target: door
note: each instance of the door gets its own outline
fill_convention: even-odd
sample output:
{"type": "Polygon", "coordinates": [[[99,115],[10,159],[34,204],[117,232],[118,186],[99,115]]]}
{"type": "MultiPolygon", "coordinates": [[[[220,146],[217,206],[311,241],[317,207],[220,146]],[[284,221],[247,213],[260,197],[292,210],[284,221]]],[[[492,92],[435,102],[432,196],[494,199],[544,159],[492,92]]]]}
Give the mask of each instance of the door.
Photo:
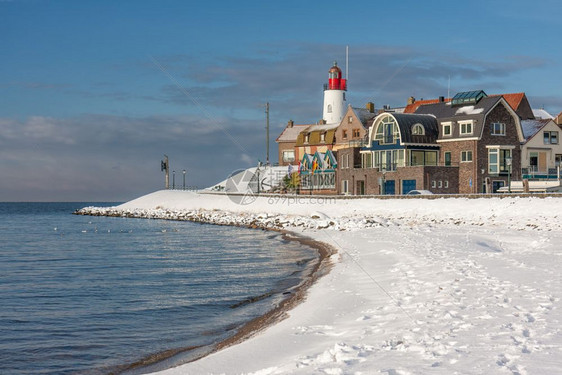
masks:
{"type": "Polygon", "coordinates": [[[403,180],[402,183],[402,194],[406,194],[412,190],[416,190],[416,180],[403,180]]]}
{"type": "Polygon", "coordinates": [[[503,181],[493,181],[492,184],[492,191],[493,193],[497,193],[497,190],[505,185],[505,182],[503,181]]]}
{"type": "Polygon", "coordinates": [[[538,169],[540,173],[546,173],[547,171],[546,152],[539,152],[538,163],[538,169]]]}
{"type": "Polygon", "coordinates": [[[395,193],[395,181],[393,180],[388,180],[386,181],[385,182],[385,190],[384,194],[387,195],[394,195],[395,193]]]}
{"type": "Polygon", "coordinates": [[[385,124],[385,133],[384,135],[386,144],[390,144],[393,143],[394,139],[393,138],[393,132],[394,124],[392,123],[389,123],[385,124]]]}
{"type": "Polygon", "coordinates": [[[393,168],[392,155],[392,151],[386,151],[386,169],[387,171],[391,171],[395,170],[393,168]]]}
{"type": "Polygon", "coordinates": [[[364,195],[365,193],[365,181],[361,180],[359,181],[357,181],[357,194],[360,195],[364,195]]]}
{"type": "Polygon", "coordinates": [[[444,155],[444,160],[445,166],[451,166],[451,152],[445,152],[444,155]]]}

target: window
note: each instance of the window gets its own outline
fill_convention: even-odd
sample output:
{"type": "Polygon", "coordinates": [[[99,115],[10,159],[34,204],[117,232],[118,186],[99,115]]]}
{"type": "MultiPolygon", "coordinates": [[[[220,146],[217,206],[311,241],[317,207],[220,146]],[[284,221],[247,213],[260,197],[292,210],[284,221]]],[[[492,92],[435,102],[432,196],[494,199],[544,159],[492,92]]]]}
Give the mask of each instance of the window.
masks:
{"type": "Polygon", "coordinates": [[[503,123],[492,123],[491,126],[491,134],[494,135],[505,135],[505,124],[503,123]]]}
{"type": "Polygon", "coordinates": [[[437,165],[437,151],[430,151],[412,150],[410,153],[410,165],[412,166],[435,165],[437,165]]]}
{"type": "Polygon", "coordinates": [[[451,166],[451,152],[445,152],[444,155],[444,162],[445,166],[451,166]]]}
{"type": "Polygon", "coordinates": [[[443,135],[444,137],[453,135],[452,134],[452,123],[450,122],[444,122],[442,123],[443,135]]]}
{"type": "Polygon", "coordinates": [[[309,143],[310,134],[306,134],[304,140],[305,143],[309,143]]]}
{"type": "Polygon", "coordinates": [[[370,152],[366,153],[362,153],[362,168],[372,168],[372,158],[373,154],[370,152]]]}
{"type": "Polygon", "coordinates": [[[425,129],[422,125],[418,123],[419,124],[414,124],[412,127],[412,135],[425,135],[425,129]]]}
{"type": "Polygon", "coordinates": [[[324,133],[321,133],[320,137],[320,141],[323,142],[325,142],[325,139],[326,133],[322,132],[324,133]]]}
{"type": "Polygon", "coordinates": [[[389,115],[387,115],[379,122],[376,128],[375,136],[374,140],[379,142],[381,144],[392,144],[396,142],[399,138],[399,129],[393,117],[389,115]]]}
{"type": "Polygon", "coordinates": [[[345,168],[349,168],[349,154],[343,154],[342,156],[341,165],[342,169],[345,168]]]}
{"type": "Polygon", "coordinates": [[[348,131],[344,130],[342,132],[342,137],[343,139],[347,139],[347,132],[348,131]]]}
{"type": "Polygon", "coordinates": [[[412,150],[411,153],[411,158],[410,165],[413,166],[423,166],[425,162],[424,158],[425,154],[424,151],[416,151],[412,150]]]}
{"type": "Polygon", "coordinates": [[[283,158],[283,162],[294,162],[295,160],[294,150],[286,150],[288,151],[283,151],[282,158],[283,158]]]}
{"type": "Polygon", "coordinates": [[[472,162],[472,151],[462,151],[461,154],[461,162],[472,162]]]}
{"type": "Polygon", "coordinates": [[[433,179],[431,184],[432,188],[436,188],[436,181],[434,180],[433,179]]]}
{"type": "Polygon", "coordinates": [[[460,130],[460,134],[463,135],[468,135],[473,133],[473,121],[471,120],[469,121],[465,121],[461,122],[459,121],[460,130]]]}
{"type": "Polygon", "coordinates": [[[438,183],[438,187],[441,188],[443,187],[442,180],[439,180],[438,183]]]}
{"type": "Polygon", "coordinates": [[[332,113],[332,106],[330,103],[327,108],[327,113],[332,113]]]}
{"type": "Polygon", "coordinates": [[[448,180],[445,180],[444,183],[444,187],[447,188],[449,187],[449,183],[448,180]]]}
{"type": "Polygon", "coordinates": [[[348,119],[348,123],[352,123],[353,121],[353,116],[349,116],[348,119]]]}
{"type": "Polygon", "coordinates": [[[507,158],[511,158],[511,150],[509,149],[490,148],[488,151],[488,172],[491,174],[499,174],[508,172],[508,168],[506,160],[507,158]]]}
{"type": "Polygon", "coordinates": [[[360,130],[358,129],[354,129],[353,132],[353,137],[356,138],[360,137],[360,130]]]}
{"type": "Polygon", "coordinates": [[[558,144],[558,131],[546,131],[542,134],[544,134],[544,144],[558,144]]]}

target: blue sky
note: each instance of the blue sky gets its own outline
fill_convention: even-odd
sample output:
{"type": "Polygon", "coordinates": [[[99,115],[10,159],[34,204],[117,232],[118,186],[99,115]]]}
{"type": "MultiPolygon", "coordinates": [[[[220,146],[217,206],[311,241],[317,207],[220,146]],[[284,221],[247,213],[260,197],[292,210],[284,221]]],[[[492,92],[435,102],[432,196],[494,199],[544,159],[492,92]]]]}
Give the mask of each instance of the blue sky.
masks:
{"type": "Polygon", "coordinates": [[[490,94],[525,92],[533,108],[543,107],[554,116],[562,110],[562,51],[559,40],[562,5],[557,1],[481,1],[453,2],[293,1],[275,2],[253,1],[86,1],[0,0],[0,201],[125,201],[163,187],[164,176],[158,167],[164,153],[169,156],[172,170],[187,170],[188,184],[204,187],[224,179],[230,172],[265,160],[265,102],[270,102],[271,159],[276,162],[277,150],[274,140],[290,118],[297,123],[315,123],[322,115],[322,85],[327,82],[327,72],[334,60],[345,66],[345,48],[349,46],[348,103],[360,108],[372,100],[379,109],[384,104],[403,106],[410,95],[419,99],[446,96],[450,79],[450,93],[481,89],[490,94]]]}

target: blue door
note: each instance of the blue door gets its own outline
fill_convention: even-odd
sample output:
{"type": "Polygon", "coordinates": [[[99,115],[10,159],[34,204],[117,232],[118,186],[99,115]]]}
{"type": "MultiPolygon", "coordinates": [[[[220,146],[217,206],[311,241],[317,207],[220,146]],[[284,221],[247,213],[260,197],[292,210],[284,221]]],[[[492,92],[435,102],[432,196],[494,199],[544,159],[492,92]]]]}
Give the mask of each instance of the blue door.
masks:
{"type": "Polygon", "coordinates": [[[386,181],[385,182],[385,195],[394,195],[395,193],[395,181],[393,180],[388,180],[386,181]]]}
{"type": "Polygon", "coordinates": [[[493,193],[497,193],[497,190],[505,185],[505,182],[503,181],[493,181],[492,186],[492,191],[493,193]]]}
{"type": "Polygon", "coordinates": [[[406,194],[412,190],[416,190],[416,180],[403,180],[402,183],[402,194],[406,194]]]}

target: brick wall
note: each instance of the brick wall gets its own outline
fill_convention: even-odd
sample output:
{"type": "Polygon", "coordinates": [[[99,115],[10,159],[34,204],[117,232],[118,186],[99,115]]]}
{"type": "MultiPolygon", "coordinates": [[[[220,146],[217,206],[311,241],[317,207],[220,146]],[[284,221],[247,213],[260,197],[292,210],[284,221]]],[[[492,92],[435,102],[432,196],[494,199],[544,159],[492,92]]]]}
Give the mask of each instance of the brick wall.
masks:
{"type": "Polygon", "coordinates": [[[451,152],[451,166],[458,166],[458,174],[457,183],[458,189],[455,193],[468,194],[475,193],[477,184],[476,177],[477,160],[478,156],[477,149],[477,140],[468,140],[466,141],[461,140],[457,141],[444,142],[440,143],[441,148],[439,165],[445,165],[445,152],[451,152]],[[472,162],[461,162],[461,155],[463,151],[465,152],[472,151],[472,162]]]}
{"type": "Polygon", "coordinates": [[[521,148],[518,134],[516,121],[508,110],[503,105],[499,104],[488,114],[484,125],[482,137],[478,145],[478,162],[477,169],[479,178],[478,181],[478,192],[482,192],[482,183],[487,176],[493,181],[503,181],[507,186],[508,174],[492,175],[488,174],[488,150],[485,145],[511,145],[516,147],[512,151],[512,169],[511,180],[521,180],[521,148]],[[506,124],[506,132],[505,136],[492,135],[492,123],[499,122],[506,124]],[[482,169],[485,172],[482,174],[482,169]]]}
{"type": "Polygon", "coordinates": [[[287,162],[283,162],[283,151],[290,150],[291,150],[295,151],[295,161],[291,164],[298,164],[299,160],[298,161],[296,153],[295,148],[295,143],[293,142],[278,142],[278,155],[279,165],[288,165],[292,163],[287,162]]]}

